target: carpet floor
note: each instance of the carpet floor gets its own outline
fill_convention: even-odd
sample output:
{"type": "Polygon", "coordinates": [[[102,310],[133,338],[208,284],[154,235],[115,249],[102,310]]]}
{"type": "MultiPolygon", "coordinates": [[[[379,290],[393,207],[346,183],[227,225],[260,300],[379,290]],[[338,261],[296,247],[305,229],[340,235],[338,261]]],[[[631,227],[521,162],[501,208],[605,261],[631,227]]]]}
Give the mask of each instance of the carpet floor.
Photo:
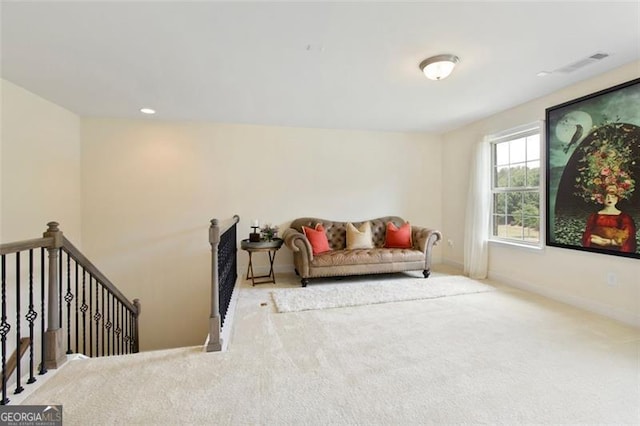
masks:
{"type": "MultiPolygon", "coordinates": [[[[287,313],[277,313],[270,294],[272,290],[297,287],[295,276],[278,277],[278,284],[252,287],[242,282],[229,351],[222,353],[203,353],[201,348],[181,348],[116,357],[68,362],[62,369],[25,400],[24,404],[62,404],[65,425],[139,424],[260,425],[373,424],[640,424],[640,331],[608,319],[514,289],[492,284],[497,290],[449,297],[287,313]]],[[[309,290],[330,282],[321,280],[310,284],[309,290]]],[[[352,282],[345,278],[340,284],[347,286],[352,282]]]]}

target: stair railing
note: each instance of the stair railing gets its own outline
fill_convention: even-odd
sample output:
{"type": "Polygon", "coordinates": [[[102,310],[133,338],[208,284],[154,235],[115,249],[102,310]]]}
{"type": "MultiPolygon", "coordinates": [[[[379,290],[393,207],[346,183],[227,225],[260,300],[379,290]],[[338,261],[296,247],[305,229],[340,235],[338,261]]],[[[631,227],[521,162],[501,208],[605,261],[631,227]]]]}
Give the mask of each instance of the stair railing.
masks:
{"type": "Polygon", "coordinates": [[[211,273],[211,312],[209,320],[209,334],[206,346],[206,352],[221,351],[223,346],[222,331],[231,301],[237,278],[237,224],[240,218],[237,214],[222,223],[217,219],[212,219],[209,231],[209,239],[212,254],[211,273]]]}
{"type": "Polygon", "coordinates": [[[39,357],[39,375],[46,374],[47,370],[57,368],[65,362],[67,354],[78,353],[93,357],[139,352],[138,318],[140,313],[140,304],[136,298],[132,303],[64,236],[57,222],[51,222],[41,238],[0,245],[1,299],[0,333],[2,364],[2,398],[0,404],[8,404],[7,385],[15,370],[15,395],[23,391],[21,356],[28,351],[29,384],[35,382],[34,367],[39,357]],[[28,338],[22,338],[23,325],[28,328],[28,338]],[[16,349],[8,363],[7,352],[16,349]],[[28,301],[22,297],[23,291],[28,293],[28,301]],[[13,328],[15,340],[8,337],[13,328]],[[28,255],[28,263],[21,260],[28,255]],[[16,262],[7,262],[11,257],[16,262]]]}

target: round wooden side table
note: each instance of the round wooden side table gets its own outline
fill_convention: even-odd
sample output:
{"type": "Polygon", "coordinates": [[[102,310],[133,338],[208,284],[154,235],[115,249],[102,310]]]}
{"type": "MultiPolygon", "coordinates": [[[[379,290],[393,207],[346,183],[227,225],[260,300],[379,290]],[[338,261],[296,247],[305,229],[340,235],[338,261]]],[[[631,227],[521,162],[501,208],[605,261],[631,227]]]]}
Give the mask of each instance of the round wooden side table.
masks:
{"type": "Polygon", "coordinates": [[[247,280],[251,279],[253,285],[267,283],[276,283],[274,270],[273,266],[275,258],[276,252],[280,249],[283,244],[283,239],[279,238],[275,238],[270,241],[251,242],[248,238],[241,241],[241,249],[247,251],[249,256],[249,261],[247,269],[246,278],[247,280]],[[268,275],[264,275],[256,276],[253,269],[252,256],[256,252],[265,252],[268,254],[270,266],[268,275]],[[264,280],[257,280],[267,278],[264,280]]]}

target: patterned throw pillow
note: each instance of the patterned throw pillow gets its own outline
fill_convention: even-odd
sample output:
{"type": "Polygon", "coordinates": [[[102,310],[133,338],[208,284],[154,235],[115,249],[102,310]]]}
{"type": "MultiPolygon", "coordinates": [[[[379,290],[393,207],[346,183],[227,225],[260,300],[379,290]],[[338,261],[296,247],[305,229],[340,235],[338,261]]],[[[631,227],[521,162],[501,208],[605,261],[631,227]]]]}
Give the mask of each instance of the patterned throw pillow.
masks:
{"type": "Polygon", "coordinates": [[[373,248],[371,227],[370,222],[367,221],[361,225],[358,230],[352,223],[347,223],[346,230],[346,249],[362,249],[373,248]]]}
{"type": "Polygon", "coordinates": [[[326,252],[331,250],[328,241],[324,228],[322,224],[317,223],[315,229],[304,226],[302,226],[303,233],[309,241],[312,247],[312,251],[314,255],[326,252]]]}
{"type": "Polygon", "coordinates": [[[386,227],[385,244],[384,246],[387,248],[412,248],[411,229],[411,225],[407,222],[399,228],[395,226],[392,222],[388,222],[386,227]]]}

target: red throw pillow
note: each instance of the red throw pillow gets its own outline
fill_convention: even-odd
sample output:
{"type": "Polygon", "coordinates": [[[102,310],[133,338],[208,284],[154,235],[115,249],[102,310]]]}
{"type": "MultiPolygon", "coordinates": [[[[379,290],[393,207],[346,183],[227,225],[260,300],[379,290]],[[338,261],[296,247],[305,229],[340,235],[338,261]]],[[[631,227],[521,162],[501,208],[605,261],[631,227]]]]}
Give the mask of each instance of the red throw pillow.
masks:
{"type": "Polygon", "coordinates": [[[409,222],[407,222],[398,229],[392,222],[388,222],[386,227],[385,244],[384,246],[387,248],[412,248],[411,230],[411,226],[409,222]]]}
{"type": "Polygon", "coordinates": [[[326,252],[331,250],[328,241],[324,228],[321,224],[316,224],[315,230],[306,226],[302,226],[303,233],[309,241],[312,247],[312,251],[314,255],[326,252]]]}

